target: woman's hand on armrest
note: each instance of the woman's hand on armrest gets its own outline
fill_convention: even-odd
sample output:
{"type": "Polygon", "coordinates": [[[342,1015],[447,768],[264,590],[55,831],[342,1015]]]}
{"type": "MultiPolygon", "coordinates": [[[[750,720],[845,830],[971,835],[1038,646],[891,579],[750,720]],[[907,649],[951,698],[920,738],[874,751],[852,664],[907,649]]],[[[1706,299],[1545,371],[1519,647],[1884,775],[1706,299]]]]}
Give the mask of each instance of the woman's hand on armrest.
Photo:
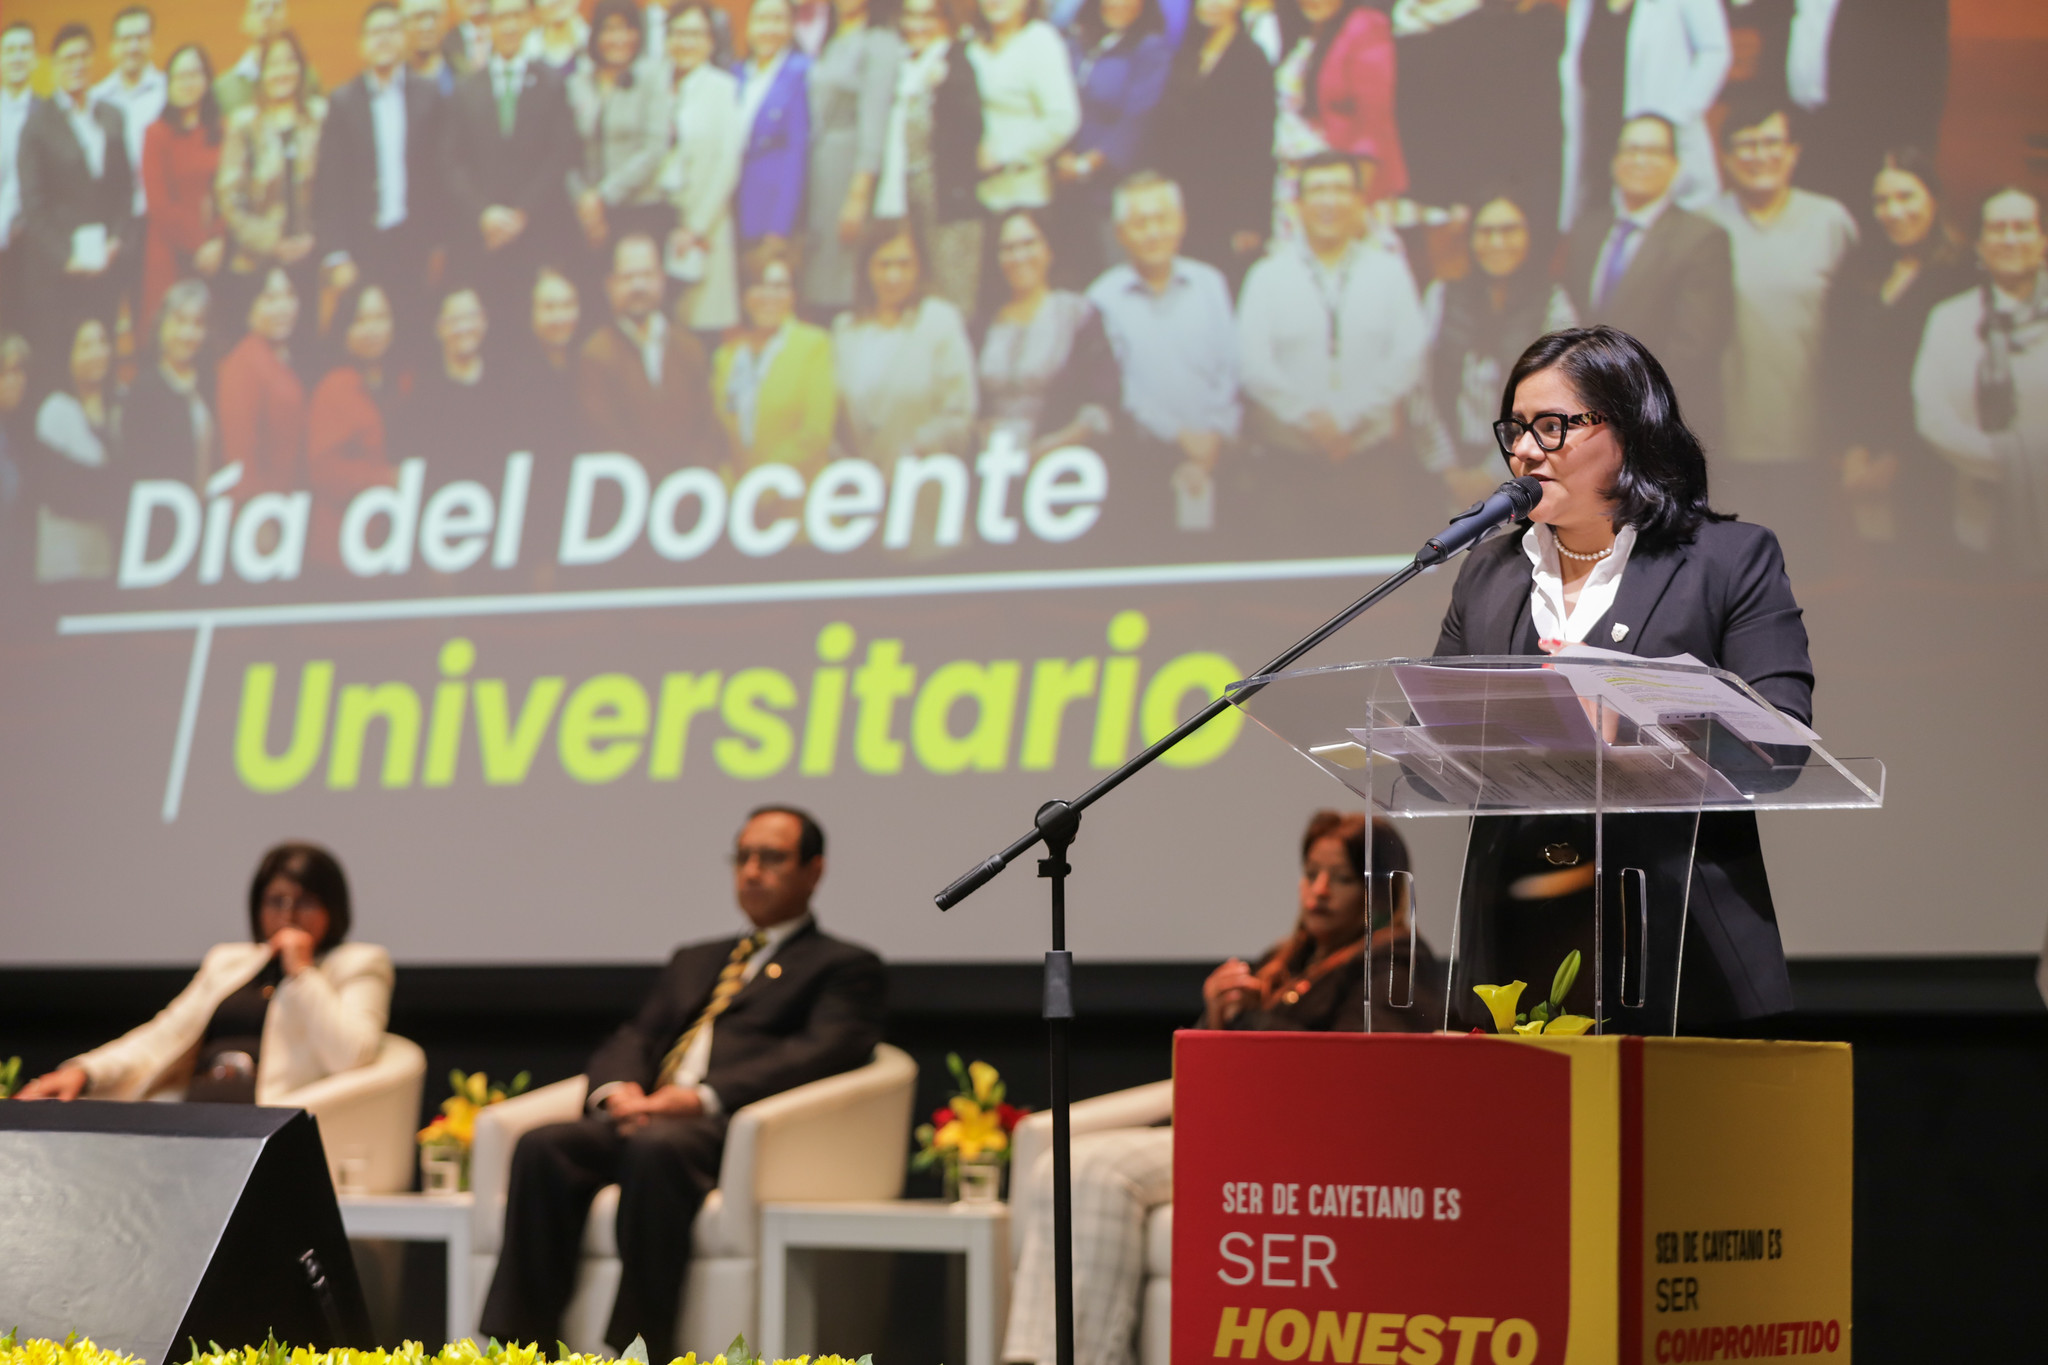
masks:
{"type": "Polygon", "coordinates": [[[81,1067],[72,1066],[60,1068],[28,1082],[13,1097],[22,1100],[54,1099],[61,1101],[69,1101],[78,1098],[85,1090],[89,1082],[88,1073],[81,1067]]]}

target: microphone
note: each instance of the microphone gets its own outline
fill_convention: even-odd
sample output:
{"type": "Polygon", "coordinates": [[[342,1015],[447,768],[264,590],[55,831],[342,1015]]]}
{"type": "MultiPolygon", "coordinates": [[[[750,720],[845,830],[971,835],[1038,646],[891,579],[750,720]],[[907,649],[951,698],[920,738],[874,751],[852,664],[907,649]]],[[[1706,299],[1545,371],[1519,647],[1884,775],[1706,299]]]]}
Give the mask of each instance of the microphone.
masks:
{"type": "Polygon", "coordinates": [[[1505,482],[1489,496],[1452,519],[1446,530],[1428,540],[1415,555],[1415,562],[1425,567],[1441,563],[1469,547],[1502,523],[1528,516],[1542,497],[1542,482],[1532,476],[1524,475],[1505,482]]]}

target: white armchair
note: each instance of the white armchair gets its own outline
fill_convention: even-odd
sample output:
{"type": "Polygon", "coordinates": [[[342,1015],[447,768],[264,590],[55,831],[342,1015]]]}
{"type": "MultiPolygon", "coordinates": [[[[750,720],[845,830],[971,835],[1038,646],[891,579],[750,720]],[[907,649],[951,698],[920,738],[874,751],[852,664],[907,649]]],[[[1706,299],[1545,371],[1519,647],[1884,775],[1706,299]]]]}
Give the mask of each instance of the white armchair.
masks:
{"type": "Polygon", "coordinates": [[[386,1033],[372,1062],[321,1079],[271,1100],[271,1106],[309,1110],[318,1124],[331,1176],[340,1185],[340,1161],[346,1156],[359,1156],[368,1162],[364,1188],[369,1194],[407,1191],[412,1185],[426,1057],[424,1051],[409,1039],[386,1033]]]}
{"type": "MultiPolygon", "coordinates": [[[[1139,1326],[1139,1365],[1170,1365],[1172,1201],[1152,1209],[1146,1221],[1146,1275],[1139,1326]]],[[[1169,1079],[1075,1102],[1070,1106],[1070,1132],[1073,1137],[1115,1129],[1153,1126],[1172,1117],[1173,1083],[1169,1079]]],[[[1012,1262],[1020,1255],[1026,1216],[1020,1200],[1034,1197],[1035,1183],[1029,1177],[1039,1159],[1052,1149],[1052,1114],[1041,1110],[1024,1118],[1013,1135],[1012,1166],[1012,1262]]]]}
{"type": "MultiPolygon", "coordinates": [[[[717,1185],[696,1217],[677,1348],[709,1358],[742,1332],[755,1340],[760,1206],[767,1201],[889,1200],[900,1193],[906,1163],[917,1067],[906,1053],[882,1044],[868,1065],[763,1099],[733,1112],[717,1185]]],[[[574,1120],[583,1113],[588,1078],[578,1076],[489,1107],[478,1115],[472,1148],[474,1282],[479,1296],[487,1290],[500,1251],[512,1153],[521,1134],[547,1124],[574,1120]]],[[[599,1351],[620,1279],[615,1227],[619,1190],[607,1186],[593,1203],[583,1242],[583,1267],[563,1324],[563,1338],[574,1350],[599,1351]]]]}

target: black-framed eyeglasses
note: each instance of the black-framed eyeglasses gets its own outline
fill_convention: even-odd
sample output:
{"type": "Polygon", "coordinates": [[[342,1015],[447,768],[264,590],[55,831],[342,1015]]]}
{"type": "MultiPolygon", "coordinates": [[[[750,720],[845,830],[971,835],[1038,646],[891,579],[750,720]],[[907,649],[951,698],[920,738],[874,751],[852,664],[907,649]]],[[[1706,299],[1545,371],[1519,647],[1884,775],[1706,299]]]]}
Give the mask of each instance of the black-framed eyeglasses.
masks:
{"type": "Polygon", "coordinates": [[[1556,412],[1537,413],[1528,423],[1511,417],[1493,423],[1493,430],[1503,454],[1512,455],[1514,446],[1525,431],[1533,435],[1539,450],[1552,453],[1560,449],[1570,428],[1598,426],[1607,420],[1601,413],[1588,411],[1575,414],[1556,412]]]}
{"type": "Polygon", "coordinates": [[[730,856],[732,865],[737,869],[744,868],[750,862],[758,862],[763,871],[772,873],[778,871],[794,862],[796,855],[789,850],[755,847],[737,847],[730,856]]]}

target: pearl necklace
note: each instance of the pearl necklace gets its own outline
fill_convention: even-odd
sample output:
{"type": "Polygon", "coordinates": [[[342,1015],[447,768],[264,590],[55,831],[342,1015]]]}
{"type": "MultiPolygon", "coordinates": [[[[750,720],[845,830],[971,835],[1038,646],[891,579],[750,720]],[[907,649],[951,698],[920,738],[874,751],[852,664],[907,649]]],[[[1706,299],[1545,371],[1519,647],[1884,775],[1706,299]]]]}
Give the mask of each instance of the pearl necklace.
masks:
{"type": "Polygon", "coordinates": [[[1594,553],[1583,553],[1573,552],[1564,547],[1560,541],[1553,537],[1558,553],[1569,560],[1585,563],[1595,563],[1608,557],[1613,553],[1613,545],[1594,553]]]}

